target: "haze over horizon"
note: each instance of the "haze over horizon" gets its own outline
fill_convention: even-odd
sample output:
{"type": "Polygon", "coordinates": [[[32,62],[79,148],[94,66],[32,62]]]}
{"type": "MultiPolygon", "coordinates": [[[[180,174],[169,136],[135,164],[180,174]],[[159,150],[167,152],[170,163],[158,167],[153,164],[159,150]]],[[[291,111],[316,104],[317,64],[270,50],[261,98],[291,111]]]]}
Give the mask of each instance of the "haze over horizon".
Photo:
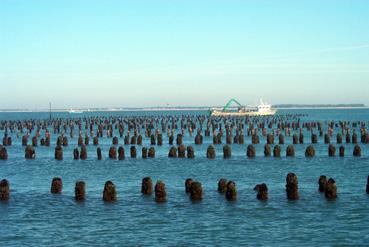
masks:
{"type": "Polygon", "coordinates": [[[261,98],[272,104],[342,104],[361,103],[369,106],[369,85],[369,1],[243,1],[239,0],[223,1],[217,0],[189,1],[163,0],[159,1],[75,0],[57,1],[35,0],[0,0],[0,109],[47,108],[50,101],[54,108],[134,107],[157,106],[202,106],[223,105],[232,97],[244,104],[253,104],[261,98]]]}

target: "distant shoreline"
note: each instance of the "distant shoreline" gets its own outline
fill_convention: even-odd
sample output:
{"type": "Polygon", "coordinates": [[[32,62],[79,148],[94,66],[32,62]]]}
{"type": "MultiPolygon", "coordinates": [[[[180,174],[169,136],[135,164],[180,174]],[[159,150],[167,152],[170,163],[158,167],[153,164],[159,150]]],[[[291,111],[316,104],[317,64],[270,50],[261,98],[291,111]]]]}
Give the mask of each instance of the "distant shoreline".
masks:
{"type": "MultiPolygon", "coordinates": [[[[146,107],[138,108],[140,107],[135,108],[90,108],[89,109],[85,108],[77,109],[83,111],[83,113],[94,112],[128,112],[161,111],[206,111],[212,108],[223,108],[221,107],[146,107]]],[[[369,109],[369,107],[364,105],[303,105],[294,105],[288,106],[290,105],[276,105],[272,107],[279,110],[310,110],[319,109],[323,110],[334,109],[369,109]]],[[[49,109],[4,109],[0,111],[2,113],[22,113],[43,112],[49,112],[49,109]]],[[[52,109],[51,112],[69,112],[71,109],[52,109]]]]}

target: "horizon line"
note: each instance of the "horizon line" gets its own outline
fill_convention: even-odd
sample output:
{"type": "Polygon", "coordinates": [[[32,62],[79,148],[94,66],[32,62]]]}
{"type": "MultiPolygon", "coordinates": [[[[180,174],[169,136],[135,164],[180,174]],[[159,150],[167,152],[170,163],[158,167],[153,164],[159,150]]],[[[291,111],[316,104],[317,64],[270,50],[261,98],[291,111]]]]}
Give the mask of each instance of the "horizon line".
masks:
{"type": "MultiPolygon", "coordinates": [[[[129,111],[162,110],[204,110],[214,108],[222,108],[225,106],[187,106],[183,105],[163,106],[158,105],[156,106],[150,106],[136,107],[132,106],[128,107],[98,107],[62,108],[4,108],[0,108],[0,112],[51,112],[67,112],[71,110],[81,110],[85,112],[110,111],[129,111]]],[[[361,103],[350,103],[328,104],[294,104],[289,103],[287,104],[272,104],[272,107],[280,109],[323,109],[327,108],[330,109],[337,108],[335,109],[344,108],[369,108],[369,106],[365,104],[361,103]]],[[[257,106],[246,105],[244,106],[251,107],[255,107],[257,106]]]]}

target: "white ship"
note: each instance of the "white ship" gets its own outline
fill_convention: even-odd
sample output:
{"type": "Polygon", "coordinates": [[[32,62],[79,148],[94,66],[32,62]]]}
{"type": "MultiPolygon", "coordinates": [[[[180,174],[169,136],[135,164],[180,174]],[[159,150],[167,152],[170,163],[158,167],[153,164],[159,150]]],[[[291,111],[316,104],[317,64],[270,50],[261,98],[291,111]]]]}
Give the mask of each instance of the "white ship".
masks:
{"type": "Polygon", "coordinates": [[[69,112],[71,114],[80,114],[84,112],[81,110],[70,109],[69,112]]]}
{"type": "Polygon", "coordinates": [[[276,114],[277,110],[272,108],[272,105],[265,103],[261,100],[259,105],[255,107],[250,107],[242,106],[239,102],[234,99],[231,99],[226,105],[223,109],[212,109],[211,112],[211,116],[271,116],[276,114]],[[235,103],[238,107],[231,107],[231,103],[235,103]]]}

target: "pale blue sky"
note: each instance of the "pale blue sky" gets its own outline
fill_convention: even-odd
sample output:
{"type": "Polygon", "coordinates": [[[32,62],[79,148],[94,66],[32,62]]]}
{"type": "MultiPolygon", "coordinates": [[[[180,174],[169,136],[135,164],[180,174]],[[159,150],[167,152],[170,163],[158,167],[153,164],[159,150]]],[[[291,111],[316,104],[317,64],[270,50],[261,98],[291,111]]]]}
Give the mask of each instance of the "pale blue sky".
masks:
{"type": "Polygon", "coordinates": [[[31,0],[0,0],[0,108],[45,108],[51,100],[55,107],[140,106],[163,105],[222,105],[230,98],[236,98],[244,104],[252,104],[261,98],[272,103],[369,103],[369,0],[286,1],[208,0],[125,1],[111,0],[71,0],[67,1],[31,0]]]}

